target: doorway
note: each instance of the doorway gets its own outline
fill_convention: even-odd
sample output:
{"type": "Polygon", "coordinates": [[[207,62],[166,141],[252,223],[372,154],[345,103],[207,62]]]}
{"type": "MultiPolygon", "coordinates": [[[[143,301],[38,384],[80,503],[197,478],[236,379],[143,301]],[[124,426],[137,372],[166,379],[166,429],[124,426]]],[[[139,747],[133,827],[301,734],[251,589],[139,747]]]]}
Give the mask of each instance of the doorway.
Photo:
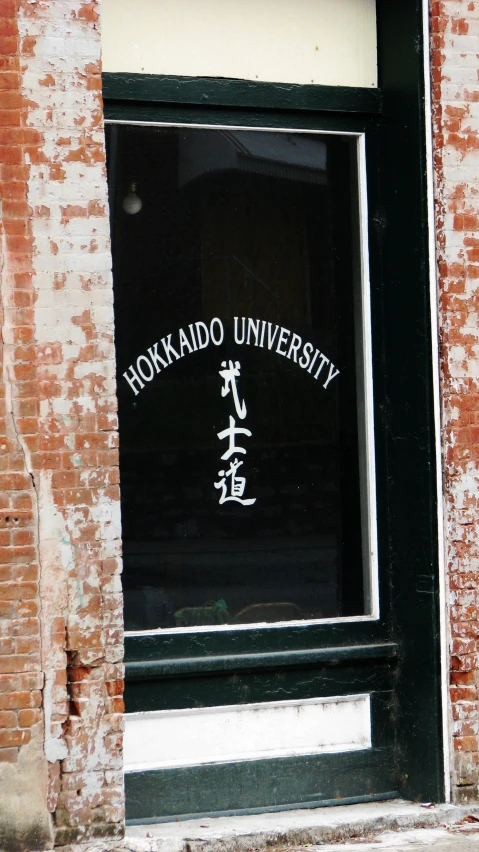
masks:
{"type": "MultiPolygon", "coordinates": [[[[442,797],[438,682],[417,672],[413,683],[409,661],[415,643],[436,659],[434,573],[421,581],[434,599],[408,595],[411,568],[397,562],[392,542],[403,548],[409,506],[393,518],[390,512],[391,471],[402,465],[401,477],[423,494],[430,488],[393,438],[386,415],[392,357],[398,357],[396,318],[388,303],[391,294],[385,271],[388,258],[377,214],[385,198],[376,167],[382,144],[379,119],[361,116],[342,118],[253,114],[208,113],[209,124],[165,108],[134,122],[116,106],[107,127],[117,346],[127,668],[126,766],[127,818],[132,822],[412,796],[433,800],[442,797]],[[427,759],[418,762],[414,744],[419,735],[427,759]],[[407,631],[400,628],[405,602],[411,619],[407,631]],[[425,706],[434,722],[425,726],[425,706]]],[[[397,386],[392,404],[412,426],[407,389],[397,386]]],[[[409,346],[415,320],[409,316],[403,327],[409,346]]],[[[415,354],[424,365],[429,357],[424,348],[415,354]]]]}

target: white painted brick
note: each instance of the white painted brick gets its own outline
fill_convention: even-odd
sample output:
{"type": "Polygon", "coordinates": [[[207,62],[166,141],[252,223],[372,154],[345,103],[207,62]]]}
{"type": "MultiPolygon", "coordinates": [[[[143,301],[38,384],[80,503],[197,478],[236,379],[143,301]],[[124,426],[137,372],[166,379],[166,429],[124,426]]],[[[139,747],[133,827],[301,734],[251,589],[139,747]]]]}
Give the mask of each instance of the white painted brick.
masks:
{"type": "Polygon", "coordinates": [[[90,361],[86,362],[77,362],[74,367],[74,377],[78,379],[86,378],[90,376],[102,376],[115,378],[116,372],[116,366],[114,361],[90,361]]]}
{"type": "Polygon", "coordinates": [[[477,73],[472,74],[472,71],[476,72],[478,67],[478,40],[473,38],[470,52],[465,46],[459,51],[446,49],[443,53],[445,64],[447,77],[450,78],[452,68],[456,72],[461,74],[458,79],[462,82],[470,77],[477,81],[477,73]],[[464,74],[463,69],[472,69],[464,74]]]}
{"type": "Polygon", "coordinates": [[[112,307],[102,306],[93,306],[92,311],[92,319],[94,323],[99,325],[106,324],[111,328],[113,323],[113,316],[112,307]]]}
{"type": "Polygon", "coordinates": [[[62,111],[68,110],[71,112],[83,109],[88,110],[99,109],[99,103],[98,99],[99,93],[93,90],[88,90],[84,87],[70,87],[64,91],[60,90],[56,87],[45,87],[45,92],[42,96],[41,102],[42,108],[52,107],[62,111]]]}
{"type": "MultiPolygon", "coordinates": [[[[479,117],[468,116],[463,119],[460,132],[461,136],[466,136],[472,132],[473,133],[477,134],[479,127],[479,117]]],[[[479,67],[479,60],[478,65],[479,67]]]]}
{"type": "MultiPolygon", "coordinates": [[[[60,343],[67,342],[76,342],[82,345],[87,343],[85,333],[79,325],[76,325],[71,322],[66,322],[53,326],[46,321],[36,323],[35,338],[38,345],[51,344],[53,340],[60,343]]],[[[72,409],[70,405],[68,410],[72,409]]]]}
{"type": "Polygon", "coordinates": [[[459,55],[464,52],[478,53],[478,41],[477,37],[479,34],[479,19],[469,21],[469,31],[467,35],[461,35],[450,33],[445,34],[444,39],[445,50],[440,52],[448,56],[454,53],[459,55]]]}
{"type": "Polygon", "coordinates": [[[463,162],[455,164],[445,162],[443,168],[444,178],[447,185],[448,182],[453,192],[457,185],[474,182],[471,188],[471,193],[476,187],[474,183],[475,170],[471,171],[469,164],[464,164],[463,162]]]}
{"type": "Polygon", "coordinates": [[[466,88],[469,93],[476,91],[475,83],[471,81],[464,85],[455,84],[446,80],[441,84],[441,90],[443,95],[442,102],[443,106],[449,104],[456,107],[458,101],[463,102],[468,100],[466,97],[466,88]]]}
{"type": "Polygon", "coordinates": [[[105,288],[101,290],[69,290],[65,289],[57,290],[39,290],[37,295],[36,308],[47,308],[56,309],[60,307],[69,308],[74,311],[77,310],[86,310],[96,305],[103,306],[112,306],[113,298],[111,288],[105,288]]]}
{"type": "Polygon", "coordinates": [[[63,255],[74,255],[78,258],[91,254],[97,254],[101,255],[109,252],[110,246],[110,242],[109,237],[102,237],[91,233],[80,236],[71,236],[67,237],[63,235],[62,229],[57,228],[57,232],[53,232],[51,237],[36,236],[36,245],[37,249],[40,254],[51,254],[56,258],[63,255]]]}
{"type": "MultiPolygon", "coordinates": [[[[42,180],[38,181],[32,181],[30,186],[29,199],[30,204],[35,205],[48,204],[55,201],[59,202],[83,206],[95,198],[95,190],[99,191],[99,187],[96,181],[91,182],[91,192],[88,191],[90,177],[86,180],[88,172],[84,166],[83,180],[53,181],[42,180]]],[[[98,197],[99,203],[103,203],[103,199],[98,197]]]]}
{"type": "Polygon", "coordinates": [[[478,167],[479,165],[479,148],[474,150],[469,150],[465,153],[454,148],[448,147],[444,152],[443,157],[443,161],[445,165],[453,166],[457,165],[459,166],[464,165],[478,167]]]}
{"type": "MultiPolygon", "coordinates": [[[[479,102],[470,101],[467,105],[467,109],[468,115],[472,118],[479,118],[479,102]]],[[[479,59],[478,61],[478,67],[479,65],[479,59]]]]}
{"type": "MultiPolygon", "coordinates": [[[[110,229],[108,221],[106,217],[73,217],[68,222],[60,223],[60,210],[58,210],[58,217],[50,216],[49,218],[41,219],[35,218],[33,222],[32,230],[35,237],[37,246],[39,245],[39,237],[54,236],[59,239],[73,237],[88,237],[98,240],[101,238],[108,242],[110,235],[110,229]]],[[[50,212],[52,215],[52,205],[50,204],[50,212]]]]}
{"type": "MultiPolygon", "coordinates": [[[[42,129],[55,129],[63,131],[78,129],[75,121],[78,116],[77,110],[68,109],[57,109],[50,118],[48,107],[40,107],[37,109],[32,109],[28,115],[27,126],[42,129]]],[[[85,113],[85,121],[81,127],[86,130],[98,126],[98,117],[92,110],[85,113]]]]}
{"type": "Polygon", "coordinates": [[[111,255],[108,253],[101,254],[96,252],[92,254],[74,255],[73,254],[51,255],[38,256],[35,266],[38,272],[67,272],[79,267],[86,273],[102,271],[106,273],[110,271],[111,267],[111,255]]]}

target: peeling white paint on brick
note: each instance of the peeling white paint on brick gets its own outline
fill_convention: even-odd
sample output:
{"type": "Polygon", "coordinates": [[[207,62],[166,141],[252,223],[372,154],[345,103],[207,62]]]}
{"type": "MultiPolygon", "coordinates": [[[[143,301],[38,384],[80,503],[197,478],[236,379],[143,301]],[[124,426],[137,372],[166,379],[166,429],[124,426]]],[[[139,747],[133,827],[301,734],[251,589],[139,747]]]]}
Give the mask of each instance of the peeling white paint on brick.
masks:
{"type": "MultiPolygon", "coordinates": [[[[38,379],[45,384],[45,398],[39,400],[39,413],[48,432],[50,418],[61,417],[63,425],[47,463],[54,467],[39,472],[41,499],[39,530],[42,547],[42,586],[45,603],[46,733],[48,756],[53,763],[62,760],[62,769],[53,787],[52,807],[60,808],[56,824],[86,829],[77,822],[79,809],[101,807],[104,785],[117,785],[117,794],[109,787],[110,800],[116,802],[110,817],[121,820],[122,775],[105,780],[105,770],[121,770],[122,719],[105,692],[106,667],[122,662],[122,616],[118,574],[121,567],[121,533],[118,489],[95,484],[94,447],[115,454],[117,442],[113,432],[98,431],[96,421],[116,411],[112,292],[107,193],[100,103],[97,87],[89,87],[90,74],[99,72],[100,42],[98,29],[91,23],[96,9],[75,0],[57,0],[56,4],[39,5],[34,14],[22,5],[19,16],[20,37],[31,40],[32,54],[23,57],[23,90],[30,103],[26,126],[45,133],[39,157],[33,148],[27,151],[27,162],[31,162],[27,199],[32,209],[34,315],[35,341],[38,348],[38,379]],[[100,583],[103,561],[115,559],[117,567],[105,584],[100,583]],[[84,492],[60,483],[81,474],[87,480],[84,492]],[[69,694],[55,678],[71,666],[69,694]],[[79,773],[73,795],[69,792],[69,773],[79,773]],[[64,620],[63,636],[58,634],[60,615],[64,620]],[[59,452],[64,465],[54,463],[59,452]]],[[[114,677],[122,676],[121,665],[114,677]]],[[[110,429],[117,429],[114,417],[110,429]]]]}

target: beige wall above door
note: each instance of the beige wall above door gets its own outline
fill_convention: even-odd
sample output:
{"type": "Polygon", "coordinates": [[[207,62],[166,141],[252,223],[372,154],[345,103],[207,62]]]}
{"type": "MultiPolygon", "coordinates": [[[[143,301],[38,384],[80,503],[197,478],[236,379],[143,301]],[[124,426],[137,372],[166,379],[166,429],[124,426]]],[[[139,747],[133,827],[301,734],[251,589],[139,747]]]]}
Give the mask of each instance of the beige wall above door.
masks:
{"type": "Polygon", "coordinates": [[[134,0],[102,0],[102,17],[103,71],[201,77],[222,77],[274,82],[372,87],[377,86],[377,60],[375,0],[134,0]]]}

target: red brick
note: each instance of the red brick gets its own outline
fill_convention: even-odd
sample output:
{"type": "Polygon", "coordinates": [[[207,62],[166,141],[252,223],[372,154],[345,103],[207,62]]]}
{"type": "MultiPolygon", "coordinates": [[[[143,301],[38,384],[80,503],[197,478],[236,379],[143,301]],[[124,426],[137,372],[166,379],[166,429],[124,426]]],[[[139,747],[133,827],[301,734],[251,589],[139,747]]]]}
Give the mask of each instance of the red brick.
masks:
{"type": "Polygon", "coordinates": [[[453,703],[460,701],[475,701],[478,697],[478,693],[477,689],[473,686],[463,686],[461,687],[454,687],[450,689],[450,698],[453,703]]]}
{"type": "Polygon", "coordinates": [[[0,693],[0,710],[18,709],[18,710],[35,707],[39,708],[42,704],[42,693],[38,690],[34,690],[30,691],[14,691],[7,693],[0,693]]]}
{"type": "Polygon", "coordinates": [[[14,601],[2,601],[0,598],[0,619],[11,619],[15,611],[15,605],[14,601]]]}
{"type": "Polygon", "coordinates": [[[0,54],[5,56],[10,55],[14,55],[18,52],[19,44],[19,40],[17,36],[8,36],[4,37],[0,36],[0,54]]]}
{"type": "Polygon", "coordinates": [[[16,611],[19,616],[32,617],[38,615],[39,609],[39,604],[38,600],[22,600],[17,603],[16,611]]]}
{"type": "MultiPolygon", "coordinates": [[[[1,45],[10,53],[0,63],[0,157],[0,188],[3,200],[4,245],[8,253],[9,321],[14,348],[10,351],[15,423],[35,469],[53,473],[51,497],[55,500],[60,529],[63,518],[72,546],[72,562],[64,572],[65,591],[48,587],[49,579],[46,573],[46,601],[57,593],[56,615],[51,619],[47,666],[51,687],[52,714],[47,721],[47,735],[64,738],[67,720],[69,742],[77,752],[98,742],[98,721],[106,710],[112,733],[100,746],[114,754],[121,744],[120,719],[122,696],[121,668],[108,670],[107,687],[103,681],[105,644],[121,641],[116,599],[99,593],[99,572],[118,571],[117,560],[100,562],[104,531],[89,509],[98,497],[118,501],[118,460],[114,395],[103,394],[101,381],[74,379],[74,362],[64,366],[62,345],[52,338],[51,347],[34,349],[34,296],[37,280],[34,274],[36,251],[32,254],[32,216],[48,219],[53,211],[48,202],[29,207],[26,191],[32,165],[44,171],[45,180],[68,179],[67,163],[78,159],[84,166],[87,186],[89,163],[104,162],[104,149],[92,136],[92,128],[101,126],[100,96],[94,109],[78,107],[74,134],[68,129],[57,131],[54,112],[47,140],[63,147],[62,162],[52,162],[44,148],[42,132],[33,126],[19,86],[25,66],[13,55],[20,43],[15,29],[19,0],[0,0],[1,45]],[[78,727],[68,716],[65,643],[69,645],[70,677],[86,673],[87,703],[88,710],[78,727]],[[58,400],[72,404],[68,419],[52,414],[37,421],[42,400],[58,400]],[[92,412],[81,415],[86,388],[91,386],[92,412]],[[82,583],[85,604],[81,608],[73,590],[77,581],[82,583]],[[105,631],[102,620],[111,605],[111,626],[105,631]],[[74,434],[78,445],[72,450],[64,436],[74,434]],[[85,118],[88,129],[79,133],[85,118]],[[92,667],[81,662],[95,661],[92,667]]],[[[11,744],[0,743],[0,760],[15,760],[30,726],[41,722],[42,680],[40,666],[37,536],[42,543],[42,528],[31,478],[26,471],[24,454],[13,441],[0,457],[0,509],[0,544],[0,593],[10,599],[0,602],[0,614],[10,619],[3,648],[7,653],[0,676],[0,712],[13,731],[11,744]]],[[[122,789],[119,777],[102,799],[80,801],[76,793],[64,801],[66,825],[78,818],[88,827],[98,818],[119,822],[122,818],[122,789]]],[[[61,31],[70,24],[70,7],[66,4],[34,5],[23,5],[22,53],[33,55],[37,44],[29,28],[30,20],[38,33],[46,15],[61,31]]],[[[50,72],[45,61],[45,71],[29,70],[29,81],[38,72],[38,91],[31,92],[31,109],[36,100],[48,121],[47,95],[57,97],[67,84],[63,72],[50,72]]],[[[87,361],[104,357],[99,335],[89,312],[79,308],[75,322],[87,339],[77,359],[87,361]]],[[[101,92],[100,63],[84,63],[75,56],[74,90],[91,92],[90,99],[101,92]]],[[[81,216],[87,233],[89,216],[107,216],[106,204],[88,198],[83,205],[65,205],[62,217],[81,216]]],[[[98,43],[97,4],[87,2],[76,12],[76,23],[98,43]]],[[[52,764],[49,801],[52,812],[61,789],[62,767],[52,764]]],[[[67,274],[59,273],[51,278],[52,289],[68,286],[67,274]]],[[[0,418],[6,416],[5,398],[0,384],[0,418]]],[[[38,66],[42,55],[39,50],[34,60],[38,66]]],[[[55,222],[51,219],[53,248],[55,222]]],[[[85,275],[85,288],[93,275],[85,275]]]]}
{"type": "Polygon", "coordinates": [[[39,654],[40,650],[40,639],[38,635],[29,636],[17,637],[15,644],[15,652],[20,655],[29,654],[39,654]]]}
{"type": "Polygon", "coordinates": [[[20,546],[33,545],[35,538],[33,531],[29,530],[22,529],[18,530],[12,530],[11,537],[13,546],[20,546]]]}
{"type": "Polygon", "coordinates": [[[0,673],[8,673],[25,672],[31,669],[35,664],[36,661],[39,666],[39,658],[37,661],[30,655],[23,655],[13,654],[6,657],[0,657],[0,673]]]}
{"type": "Polygon", "coordinates": [[[8,748],[14,746],[19,746],[26,745],[30,741],[31,735],[29,730],[12,729],[14,730],[0,730],[0,748],[8,748]]]}
{"type": "Polygon", "coordinates": [[[16,763],[18,759],[19,749],[17,748],[0,748],[0,762],[16,763]]]}
{"type": "Polygon", "coordinates": [[[466,736],[462,737],[457,737],[453,739],[453,745],[455,751],[467,752],[477,752],[479,747],[479,742],[477,737],[466,736]]]}
{"type": "MultiPolygon", "coordinates": [[[[3,163],[20,164],[22,161],[22,152],[20,148],[15,146],[10,146],[0,145],[0,159],[3,163]]],[[[9,213],[13,215],[12,203],[9,204],[5,210],[5,203],[4,206],[4,213],[7,217],[9,213]]],[[[21,209],[24,213],[24,204],[21,209]]]]}
{"type": "Polygon", "coordinates": [[[14,18],[18,12],[19,6],[19,0],[0,0],[0,17],[5,18],[14,18]]]}
{"type": "Polygon", "coordinates": [[[18,711],[18,725],[22,728],[26,727],[30,727],[36,724],[42,720],[42,713],[40,709],[22,709],[18,711]]]}
{"type": "Polygon", "coordinates": [[[4,583],[0,584],[0,597],[5,601],[14,600],[18,601],[23,600],[35,599],[38,595],[38,587],[37,583],[31,582],[19,582],[17,583],[4,583]]]}
{"type": "Polygon", "coordinates": [[[0,729],[5,728],[16,728],[17,724],[17,713],[13,711],[9,710],[0,711],[0,729]]]}
{"type": "Polygon", "coordinates": [[[21,78],[19,73],[15,71],[0,71],[0,91],[7,91],[15,89],[19,89],[21,85],[21,78]]]}

